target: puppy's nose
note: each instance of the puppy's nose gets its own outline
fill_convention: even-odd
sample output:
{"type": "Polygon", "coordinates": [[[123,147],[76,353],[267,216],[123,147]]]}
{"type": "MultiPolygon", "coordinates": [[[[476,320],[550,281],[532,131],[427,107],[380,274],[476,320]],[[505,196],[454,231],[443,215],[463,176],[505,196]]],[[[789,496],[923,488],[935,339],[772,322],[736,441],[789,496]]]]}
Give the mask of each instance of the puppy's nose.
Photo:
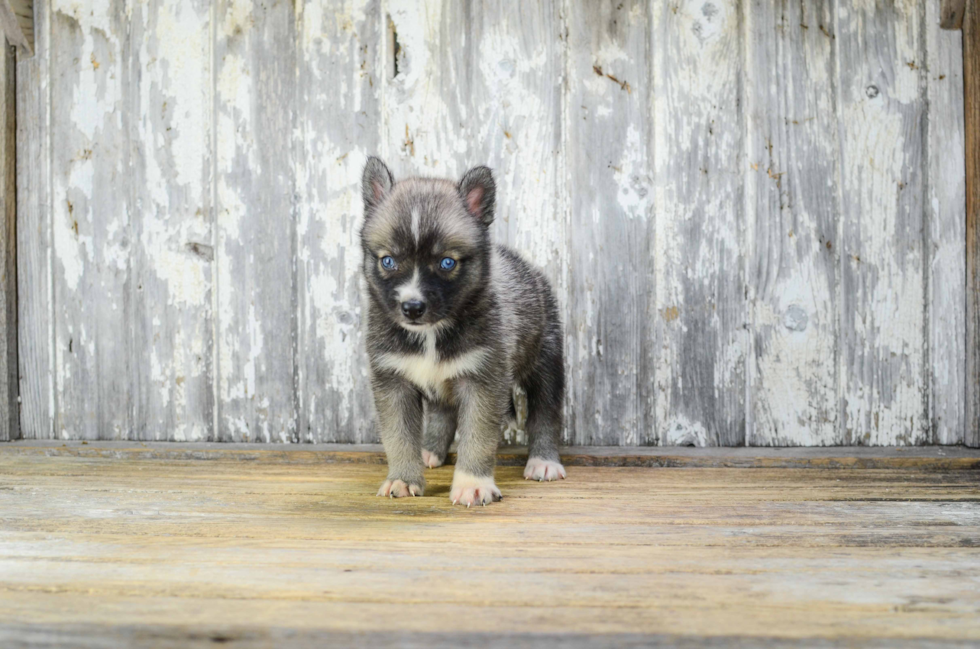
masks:
{"type": "Polygon", "coordinates": [[[401,309],[403,314],[410,319],[417,319],[423,315],[426,309],[426,306],[424,302],[414,300],[401,303],[401,309]]]}

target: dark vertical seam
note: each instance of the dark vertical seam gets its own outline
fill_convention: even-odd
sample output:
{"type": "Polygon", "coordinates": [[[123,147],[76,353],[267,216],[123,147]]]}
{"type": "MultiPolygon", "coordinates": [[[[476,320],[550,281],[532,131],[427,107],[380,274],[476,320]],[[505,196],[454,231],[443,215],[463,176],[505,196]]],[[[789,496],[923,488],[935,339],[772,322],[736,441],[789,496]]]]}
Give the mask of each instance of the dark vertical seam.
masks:
{"type": "Polygon", "coordinates": [[[933,391],[932,366],[932,346],[933,316],[931,307],[933,295],[931,280],[932,237],[934,221],[930,216],[930,202],[931,179],[929,141],[931,126],[931,99],[928,83],[929,64],[928,25],[925,3],[919,3],[919,33],[921,60],[919,67],[919,86],[923,102],[923,110],[920,120],[920,133],[922,188],[920,194],[922,252],[920,261],[922,265],[923,299],[923,365],[921,373],[921,398],[924,417],[923,429],[924,437],[918,440],[909,439],[910,444],[927,443],[936,443],[938,439],[938,423],[935,417],[935,401],[933,391]]]}

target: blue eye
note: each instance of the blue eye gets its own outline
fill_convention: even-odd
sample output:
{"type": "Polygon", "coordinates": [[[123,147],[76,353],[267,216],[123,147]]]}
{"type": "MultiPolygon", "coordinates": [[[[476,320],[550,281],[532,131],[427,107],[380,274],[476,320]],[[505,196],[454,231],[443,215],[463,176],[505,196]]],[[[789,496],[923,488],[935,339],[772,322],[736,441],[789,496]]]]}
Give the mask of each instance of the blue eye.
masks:
{"type": "Polygon", "coordinates": [[[397,265],[393,257],[389,256],[385,256],[381,258],[381,263],[382,267],[388,270],[392,270],[396,268],[397,265]]]}
{"type": "Polygon", "coordinates": [[[440,260],[440,268],[445,271],[449,271],[453,269],[457,264],[456,260],[451,258],[447,257],[440,260]]]}

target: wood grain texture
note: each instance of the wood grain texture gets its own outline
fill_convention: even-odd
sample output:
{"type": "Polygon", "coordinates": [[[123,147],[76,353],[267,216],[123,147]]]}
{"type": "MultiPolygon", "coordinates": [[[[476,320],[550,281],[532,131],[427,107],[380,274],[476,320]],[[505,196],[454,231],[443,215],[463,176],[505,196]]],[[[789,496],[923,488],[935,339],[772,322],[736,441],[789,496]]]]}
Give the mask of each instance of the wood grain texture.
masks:
{"type": "MultiPolygon", "coordinates": [[[[385,4],[389,33],[384,58],[384,127],[381,151],[397,179],[409,175],[460,177],[467,169],[482,164],[492,167],[497,185],[495,222],[491,233],[495,241],[511,245],[544,270],[551,281],[563,310],[569,305],[568,222],[560,192],[562,156],[561,82],[563,71],[562,27],[556,3],[456,2],[449,0],[391,0],[385,4]]],[[[507,431],[505,441],[523,443],[523,431],[507,431]]],[[[579,433],[567,429],[566,438],[577,438],[579,433]]]]}
{"type": "MultiPolygon", "coordinates": [[[[960,29],[963,23],[964,16],[967,0],[940,0],[939,5],[939,24],[942,29],[952,30],[956,30],[960,29]]],[[[927,3],[927,10],[931,11],[932,6],[933,8],[935,3],[927,3]]]]}
{"type": "Polygon", "coordinates": [[[708,636],[752,638],[743,647],[778,640],[812,644],[846,637],[850,643],[897,647],[906,640],[948,643],[980,640],[976,617],[980,596],[970,578],[979,568],[978,471],[727,469],[640,469],[576,468],[560,483],[540,484],[523,481],[518,466],[497,471],[505,500],[483,509],[452,508],[447,497],[451,467],[431,471],[426,498],[390,500],[372,496],[386,468],[356,464],[300,465],[11,456],[0,453],[0,507],[4,512],[4,534],[0,542],[0,604],[7,613],[0,625],[3,634],[83,624],[95,635],[123,628],[200,634],[212,630],[229,639],[252,633],[332,633],[555,634],[642,634],[635,646],[646,646],[651,638],[684,634],[693,644],[708,636]]]}
{"type": "Polygon", "coordinates": [[[773,2],[758,0],[746,4],[746,79],[745,104],[747,113],[745,210],[748,215],[746,253],[750,255],[747,280],[752,308],[751,384],[748,397],[749,445],[827,445],[839,443],[837,343],[838,268],[837,251],[832,244],[838,228],[838,192],[839,148],[835,110],[837,91],[832,30],[836,21],[834,2],[773,2]]]}
{"type": "Polygon", "coordinates": [[[212,312],[212,265],[211,154],[209,149],[211,98],[209,2],[197,0],[155,0],[135,7],[129,24],[132,42],[130,109],[138,119],[134,127],[130,178],[137,210],[133,213],[131,250],[132,320],[135,360],[131,375],[134,414],[130,436],[136,439],[202,440],[213,439],[212,312]]]}
{"type": "Polygon", "coordinates": [[[744,159],[742,114],[741,3],[728,0],[716,2],[654,2],[652,27],[656,205],[655,259],[657,335],[655,341],[659,356],[656,366],[657,414],[662,444],[741,445],[745,440],[745,370],[748,312],[744,274],[744,223],[742,184],[744,159]]]}
{"type": "Polygon", "coordinates": [[[654,420],[656,393],[649,377],[654,373],[656,352],[654,345],[655,317],[651,289],[656,281],[653,259],[653,144],[650,48],[651,2],[611,2],[571,3],[567,20],[568,60],[567,134],[564,141],[570,205],[569,248],[573,277],[566,327],[570,341],[570,439],[577,444],[655,445],[659,439],[654,420]]]}
{"type": "Polygon", "coordinates": [[[925,57],[922,5],[908,2],[871,3],[857,2],[838,18],[836,33],[840,96],[838,112],[842,146],[840,235],[830,245],[840,247],[841,271],[841,370],[842,430],[844,443],[887,444],[917,444],[931,439],[926,378],[929,365],[925,325],[924,208],[924,156],[926,104],[923,92],[925,57]]]}
{"type": "Polygon", "coordinates": [[[969,0],[963,26],[963,61],[966,197],[966,254],[967,258],[966,351],[966,422],[964,442],[969,446],[980,447],[980,1],[969,0]]]}
{"type": "Polygon", "coordinates": [[[360,227],[361,211],[360,176],[367,156],[376,154],[380,148],[383,71],[381,58],[387,29],[378,0],[358,0],[340,3],[317,0],[298,3],[297,26],[299,73],[297,88],[298,137],[296,160],[298,215],[297,283],[298,287],[299,439],[304,442],[332,441],[361,442],[376,439],[373,428],[373,406],[363,339],[365,325],[360,292],[360,227]]]}
{"type": "MultiPolygon", "coordinates": [[[[510,3],[487,0],[363,0],[209,4],[200,0],[97,3],[55,0],[37,5],[37,55],[18,62],[18,222],[21,422],[24,437],[317,442],[375,442],[362,340],[357,238],[361,214],[356,182],[366,155],[379,153],[397,175],[457,176],[478,163],[495,169],[499,201],[493,235],[546,269],[565,315],[568,384],[566,442],[578,444],[902,444],[980,442],[980,334],[977,264],[967,267],[961,239],[979,236],[963,223],[963,127],[958,34],[938,30],[944,6],[905,1],[788,3],[753,0],[510,3]]],[[[507,443],[526,443],[522,430],[507,430],[507,443]]]]}
{"type": "Polygon", "coordinates": [[[73,2],[52,2],[51,42],[58,45],[51,50],[51,123],[53,287],[56,412],[55,433],[74,439],[127,438],[134,429],[134,391],[135,353],[132,327],[135,285],[132,271],[134,187],[129,171],[132,163],[131,132],[135,118],[131,108],[132,68],[129,64],[133,53],[125,2],[118,0],[97,12],[73,2]]]}
{"type": "Polygon", "coordinates": [[[515,5],[505,2],[458,2],[426,0],[390,0],[384,7],[391,19],[384,57],[384,138],[381,149],[397,178],[416,174],[459,177],[469,168],[482,164],[492,167],[497,185],[496,215],[492,233],[495,240],[515,247],[547,272],[564,306],[566,302],[567,232],[558,194],[561,141],[561,79],[564,59],[558,8],[554,2],[515,5]]]}
{"type": "Polygon", "coordinates": [[[19,359],[20,373],[20,427],[22,437],[30,439],[50,438],[54,436],[54,415],[55,411],[53,330],[54,324],[52,274],[53,255],[50,194],[50,89],[49,7],[46,3],[37,3],[36,18],[35,56],[18,60],[17,81],[17,189],[19,196],[17,211],[19,359]]]}
{"type": "Polygon", "coordinates": [[[293,146],[296,106],[297,78],[295,19],[291,2],[254,4],[246,0],[229,0],[218,3],[214,11],[215,119],[216,245],[214,249],[217,287],[216,310],[217,426],[215,438],[224,441],[298,441],[297,357],[297,326],[295,266],[297,239],[293,173],[293,146]]]}
{"type": "Polygon", "coordinates": [[[929,109],[926,146],[927,172],[927,194],[925,198],[927,280],[926,311],[929,330],[929,370],[930,414],[933,442],[943,444],[962,444],[966,427],[964,396],[966,392],[965,375],[966,344],[966,251],[964,116],[962,38],[961,33],[945,31],[938,26],[935,3],[926,3],[926,93],[929,109]]]}
{"type": "Polygon", "coordinates": [[[0,227],[0,442],[19,438],[19,385],[17,301],[17,247],[16,224],[17,213],[16,124],[16,51],[1,37],[0,44],[3,49],[0,53],[0,213],[2,220],[0,227]]]}

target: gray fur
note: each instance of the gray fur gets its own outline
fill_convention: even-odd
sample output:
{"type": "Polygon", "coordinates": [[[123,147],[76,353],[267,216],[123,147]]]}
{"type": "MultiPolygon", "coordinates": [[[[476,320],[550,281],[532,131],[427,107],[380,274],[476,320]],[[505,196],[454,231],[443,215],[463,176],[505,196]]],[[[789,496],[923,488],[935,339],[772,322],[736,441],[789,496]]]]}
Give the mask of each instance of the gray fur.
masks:
{"type": "Polygon", "coordinates": [[[423,447],[436,456],[440,465],[444,463],[457,429],[457,410],[454,406],[437,401],[433,401],[426,404],[426,412],[423,437],[423,447]]]}
{"type": "Polygon", "coordinates": [[[491,171],[484,166],[470,170],[459,184],[439,179],[412,178],[396,183],[382,160],[370,157],[363,174],[365,220],[361,235],[365,284],[368,293],[367,346],[379,426],[389,465],[389,480],[424,487],[422,447],[443,461],[457,428],[460,436],[455,474],[491,478],[503,423],[514,416],[513,392],[516,384],[527,393],[530,457],[558,463],[564,389],[564,364],[561,326],[556,300],[545,276],[510,249],[490,243],[489,228],[494,216],[495,187],[491,171]],[[424,313],[405,309],[406,298],[423,302],[424,313]],[[451,271],[439,266],[446,257],[456,261],[451,271]]]}

